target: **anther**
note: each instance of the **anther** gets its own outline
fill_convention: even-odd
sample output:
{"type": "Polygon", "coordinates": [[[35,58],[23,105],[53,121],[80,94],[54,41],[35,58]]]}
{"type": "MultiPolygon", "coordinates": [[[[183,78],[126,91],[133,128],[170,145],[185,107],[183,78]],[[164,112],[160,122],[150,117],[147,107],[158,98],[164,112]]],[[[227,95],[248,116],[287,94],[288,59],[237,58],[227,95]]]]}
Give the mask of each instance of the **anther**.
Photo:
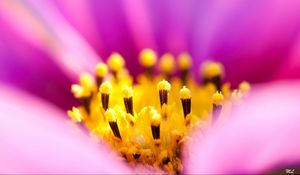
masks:
{"type": "Polygon", "coordinates": [[[141,154],[137,152],[138,153],[134,153],[133,155],[134,159],[138,159],[141,155],[141,154]]]}
{"type": "Polygon", "coordinates": [[[104,79],[104,78],[107,74],[108,72],[108,68],[106,64],[104,63],[99,63],[97,64],[95,70],[96,68],[97,80],[97,87],[99,87],[102,83],[104,79]]]}
{"type": "Polygon", "coordinates": [[[158,113],[153,111],[152,113],[151,120],[151,128],[153,139],[160,139],[160,131],[161,117],[158,113]]]}
{"type": "Polygon", "coordinates": [[[221,94],[223,93],[217,92],[215,93],[214,93],[212,98],[213,102],[213,104],[212,119],[213,123],[218,119],[221,113],[222,109],[222,103],[224,99],[224,96],[221,94]]]}
{"type": "Polygon", "coordinates": [[[164,157],[166,158],[162,159],[162,164],[165,165],[166,165],[171,161],[169,157],[164,157]]]}
{"type": "Polygon", "coordinates": [[[108,59],[108,65],[111,70],[113,75],[116,79],[117,81],[117,73],[124,67],[125,63],[124,59],[123,58],[120,54],[116,53],[113,53],[113,55],[112,53],[108,59]]]}
{"type": "Polygon", "coordinates": [[[184,86],[180,91],[180,97],[181,101],[184,114],[184,118],[186,118],[187,115],[191,113],[191,93],[189,89],[184,86]]]}
{"type": "Polygon", "coordinates": [[[203,63],[201,67],[201,73],[203,77],[203,84],[213,83],[215,86],[217,90],[217,91],[221,91],[222,83],[222,79],[224,75],[224,69],[222,64],[218,62],[207,61],[203,63]]]}
{"type": "Polygon", "coordinates": [[[71,90],[76,98],[77,98],[81,101],[82,105],[85,109],[87,112],[88,114],[90,111],[90,107],[91,97],[92,99],[91,95],[91,91],[86,89],[79,85],[75,84],[73,86],[72,84],[71,90]]]}
{"type": "Polygon", "coordinates": [[[240,92],[241,91],[236,89],[232,91],[231,96],[231,100],[234,105],[236,105],[240,104],[242,97],[242,93],[240,92]]]}
{"type": "Polygon", "coordinates": [[[105,113],[105,115],[113,132],[114,136],[122,140],[119,129],[117,123],[116,115],[113,109],[108,109],[105,113]]]}
{"type": "Polygon", "coordinates": [[[161,152],[159,156],[160,163],[163,165],[167,165],[171,160],[169,156],[167,151],[165,150],[161,151],[161,152]]]}
{"type": "Polygon", "coordinates": [[[123,89],[124,100],[124,104],[126,109],[126,112],[132,115],[133,116],[134,116],[133,105],[133,91],[132,87],[126,86],[123,89]]]}
{"type": "Polygon", "coordinates": [[[171,84],[167,81],[165,80],[163,80],[158,83],[158,88],[160,100],[161,107],[164,105],[162,104],[167,104],[168,102],[168,98],[169,92],[171,88],[171,84]]]}
{"type": "Polygon", "coordinates": [[[112,85],[108,82],[105,82],[101,84],[100,88],[101,98],[102,106],[104,110],[107,110],[109,105],[109,96],[111,93],[112,89],[112,85]]]}
{"type": "Polygon", "coordinates": [[[243,81],[243,82],[239,84],[239,89],[243,96],[244,95],[248,95],[249,91],[251,90],[251,86],[247,81],[243,81]]]}
{"type": "Polygon", "coordinates": [[[79,109],[75,107],[73,107],[72,110],[68,110],[67,113],[70,118],[72,118],[73,121],[77,122],[81,122],[83,120],[83,116],[81,114],[79,109]]]}
{"type": "Polygon", "coordinates": [[[93,90],[95,85],[94,78],[93,76],[88,73],[84,73],[80,74],[80,83],[83,88],[83,90],[87,93],[91,93],[93,90]]]}
{"type": "Polygon", "coordinates": [[[180,70],[181,76],[181,80],[183,85],[186,85],[187,81],[188,81],[189,71],[190,68],[192,63],[191,62],[191,58],[189,54],[187,53],[181,53],[178,58],[178,65],[180,70]]]}
{"type": "Polygon", "coordinates": [[[84,92],[83,87],[77,84],[73,84],[71,87],[71,90],[75,97],[78,98],[82,97],[84,92]]]}
{"type": "Polygon", "coordinates": [[[160,69],[164,76],[167,80],[170,80],[172,72],[174,71],[175,67],[175,60],[173,56],[171,54],[167,53],[168,54],[165,54],[161,57],[159,67],[160,65],[160,69]]]}
{"type": "Polygon", "coordinates": [[[139,56],[139,61],[142,66],[145,67],[145,72],[146,76],[148,76],[151,80],[153,77],[153,70],[155,63],[156,65],[157,60],[157,56],[155,52],[153,50],[149,49],[145,49],[143,50],[142,50],[139,56]]]}
{"type": "Polygon", "coordinates": [[[80,99],[88,114],[89,112],[90,114],[90,103],[92,98],[92,94],[95,87],[95,84],[93,76],[88,73],[82,73],[80,76],[80,83],[83,89],[83,95],[80,99]]]}

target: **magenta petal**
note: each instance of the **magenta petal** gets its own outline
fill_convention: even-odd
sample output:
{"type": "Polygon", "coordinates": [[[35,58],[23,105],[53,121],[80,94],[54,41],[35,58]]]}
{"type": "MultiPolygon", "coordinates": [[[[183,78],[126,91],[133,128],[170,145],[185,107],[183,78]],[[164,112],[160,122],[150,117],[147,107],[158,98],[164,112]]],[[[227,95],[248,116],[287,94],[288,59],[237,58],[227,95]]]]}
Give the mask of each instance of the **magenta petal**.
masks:
{"type": "Polygon", "coordinates": [[[77,30],[72,27],[55,6],[51,2],[29,1],[4,1],[0,3],[0,17],[4,19],[8,26],[12,28],[14,32],[23,37],[27,41],[44,51],[59,65],[66,74],[73,78],[80,72],[85,71],[92,71],[95,64],[101,59],[77,30]]]}
{"type": "Polygon", "coordinates": [[[105,50],[105,46],[102,42],[102,39],[101,34],[96,26],[95,22],[95,18],[91,10],[91,1],[81,0],[75,0],[77,1],[69,0],[56,0],[51,2],[72,25],[75,29],[77,29],[80,33],[89,43],[96,51],[97,53],[101,53],[105,50]]]}
{"type": "Polygon", "coordinates": [[[82,174],[99,173],[130,173],[129,169],[118,160],[115,157],[106,146],[99,144],[95,144],[87,135],[68,123],[64,116],[65,112],[41,100],[19,92],[4,86],[0,84],[0,94],[1,98],[0,105],[0,109],[1,113],[0,118],[0,174],[36,173],[40,174],[51,173],[78,173],[82,174]]]}
{"type": "Polygon", "coordinates": [[[187,173],[207,173],[211,174],[226,173],[261,173],[274,168],[285,168],[300,163],[300,142],[299,138],[300,128],[300,110],[299,106],[300,92],[300,82],[278,82],[256,88],[242,106],[237,109],[222,126],[218,126],[213,129],[203,138],[198,141],[193,142],[190,146],[190,154],[186,158],[185,164],[187,173]]]}
{"type": "Polygon", "coordinates": [[[199,59],[195,60],[197,64],[208,57],[211,57],[224,63],[226,70],[228,81],[236,83],[246,79],[253,82],[261,82],[273,79],[274,73],[283,66],[283,62],[285,61],[296,38],[300,27],[300,17],[299,13],[300,1],[282,1],[278,0],[268,1],[243,1],[237,0],[226,2],[222,1],[210,1],[203,11],[198,11],[199,17],[195,23],[196,27],[194,35],[195,37],[192,47],[192,53],[199,59]]]}
{"type": "MultiPolygon", "coordinates": [[[[64,109],[69,109],[75,101],[70,91],[70,87],[72,82],[69,77],[65,75],[63,71],[46,54],[30,44],[26,44],[26,42],[11,31],[11,28],[5,27],[0,27],[0,40],[3,42],[0,46],[0,81],[13,85],[18,88],[31,93],[37,96],[44,98],[58,106],[64,109]]],[[[2,22],[0,18],[0,23],[2,22]]]]}
{"type": "Polygon", "coordinates": [[[281,67],[278,71],[277,74],[274,75],[274,79],[291,78],[300,78],[300,39],[300,32],[295,40],[295,42],[291,48],[290,52],[288,56],[285,60],[281,67]]]}
{"type": "Polygon", "coordinates": [[[89,46],[78,32],[68,23],[54,7],[45,5],[45,9],[40,9],[37,1],[37,7],[27,3],[30,1],[0,1],[0,80],[32,93],[33,94],[44,98],[65,109],[70,108],[73,100],[70,88],[72,80],[78,79],[78,74],[82,71],[93,71],[95,64],[100,61],[94,51],[89,46]],[[45,12],[38,14],[38,9],[45,12]]]}
{"type": "Polygon", "coordinates": [[[152,27],[153,27],[150,22],[149,13],[146,1],[143,0],[137,1],[134,0],[132,1],[123,0],[122,2],[124,10],[125,10],[125,17],[127,17],[123,20],[127,21],[129,28],[129,32],[132,36],[134,43],[137,48],[138,52],[139,51],[145,48],[155,48],[154,33],[153,35],[152,27]]]}

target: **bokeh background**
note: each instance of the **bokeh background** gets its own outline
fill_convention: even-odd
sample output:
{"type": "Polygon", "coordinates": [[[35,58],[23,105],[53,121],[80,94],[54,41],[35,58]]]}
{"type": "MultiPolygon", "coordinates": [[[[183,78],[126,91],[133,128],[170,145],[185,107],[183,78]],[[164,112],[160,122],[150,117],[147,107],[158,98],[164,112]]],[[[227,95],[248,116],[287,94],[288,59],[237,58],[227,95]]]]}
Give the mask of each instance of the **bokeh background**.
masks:
{"type": "Polygon", "coordinates": [[[253,83],[267,82],[279,79],[300,78],[300,0],[268,0],[264,1],[256,0],[231,0],[227,1],[219,0],[163,0],[93,0],[89,1],[83,0],[5,0],[0,2],[0,81],[8,84],[48,100],[60,107],[66,109],[72,107],[73,100],[70,90],[71,83],[77,81],[78,74],[82,71],[92,71],[95,64],[101,60],[105,60],[113,52],[120,52],[126,60],[126,65],[133,75],[143,71],[137,60],[139,52],[144,48],[152,48],[160,55],[169,52],[176,56],[183,51],[189,52],[193,58],[193,72],[197,74],[199,66],[203,60],[210,59],[222,62],[226,69],[226,79],[235,85],[244,79],[253,83]]]}

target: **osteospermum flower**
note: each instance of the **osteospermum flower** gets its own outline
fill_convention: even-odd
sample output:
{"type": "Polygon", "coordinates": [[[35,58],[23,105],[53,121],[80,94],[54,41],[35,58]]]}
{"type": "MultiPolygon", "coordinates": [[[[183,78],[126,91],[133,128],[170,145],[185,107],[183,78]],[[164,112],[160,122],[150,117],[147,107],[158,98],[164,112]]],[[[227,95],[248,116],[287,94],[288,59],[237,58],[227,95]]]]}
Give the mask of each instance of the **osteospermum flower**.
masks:
{"type": "MultiPolygon", "coordinates": [[[[299,4],[295,1],[250,2],[240,1],[225,3],[214,1],[207,2],[199,1],[190,2],[178,1],[167,2],[143,1],[102,2],[70,1],[0,1],[0,31],[1,81],[30,92],[30,96],[5,85],[1,85],[1,150],[0,167],[2,173],[127,173],[164,170],[170,172],[205,173],[260,173],[269,171],[275,168],[287,168],[288,172],[294,172],[293,168],[299,163],[298,138],[299,122],[297,100],[299,95],[297,82],[270,83],[260,87],[256,85],[246,99],[248,83],[237,85],[245,79],[253,83],[282,78],[292,78],[299,77],[299,33],[299,4]],[[69,109],[75,107],[68,112],[73,121],[83,123],[88,130],[83,133],[74,132],[75,126],[68,126],[65,109],[69,109]],[[150,47],[157,51],[159,63],[155,66],[152,52],[138,61],[140,50],[150,47]],[[72,86],[73,93],[82,103],[78,106],[69,93],[70,85],[79,74],[81,78],[77,85],[72,86]],[[184,51],[189,51],[192,59],[179,59],[184,51]],[[100,56],[104,59],[110,57],[108,64],[96,64],[101,61],[100,56]],[[98,139],[98,143],[92,142],[85,133],[91,133],[92,137],[98,139]],[[59,107],[58,108],[31,95],[37,95],[59,107]],[[204,62],[209,56],[214,62],[204,62]],[[199,81],[199,69],[203,80],[199,81]],[[230,88],[226,82],[231,82],[233,88],[230,88]],[[223,71],[222,64],[226,69],[226,77],[223,71]],[[94,71],[95,76],[85,73],[94,71]],[[180,77],[173,77],[177,72],[180,77]],[[154,68],[160,70],[158,75],[154,68]]],[[[183,58],[188,58],[187,54],[183,54],[183,58]]]]}

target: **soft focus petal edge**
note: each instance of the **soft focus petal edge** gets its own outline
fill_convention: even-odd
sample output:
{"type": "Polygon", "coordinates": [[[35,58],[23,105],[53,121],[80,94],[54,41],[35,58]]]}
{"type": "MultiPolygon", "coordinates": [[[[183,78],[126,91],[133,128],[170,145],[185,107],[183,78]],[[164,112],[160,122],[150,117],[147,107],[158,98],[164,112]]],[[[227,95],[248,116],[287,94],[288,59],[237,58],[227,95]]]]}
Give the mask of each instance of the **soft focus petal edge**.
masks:
{"type": "Polygon", "coordinates": [[[105,145],[101,144],[96,144],[86,133],[67,122],[67,118],[65,112],[42,100],[11,88],[4,84],[0,84],[0,94],[1,98],[0,105],[1,114],[0,133],[0,152],[1,156],[0,161],[0,173],[90,173],[130,173],[129,168],[117,159],[105,145]]]}

